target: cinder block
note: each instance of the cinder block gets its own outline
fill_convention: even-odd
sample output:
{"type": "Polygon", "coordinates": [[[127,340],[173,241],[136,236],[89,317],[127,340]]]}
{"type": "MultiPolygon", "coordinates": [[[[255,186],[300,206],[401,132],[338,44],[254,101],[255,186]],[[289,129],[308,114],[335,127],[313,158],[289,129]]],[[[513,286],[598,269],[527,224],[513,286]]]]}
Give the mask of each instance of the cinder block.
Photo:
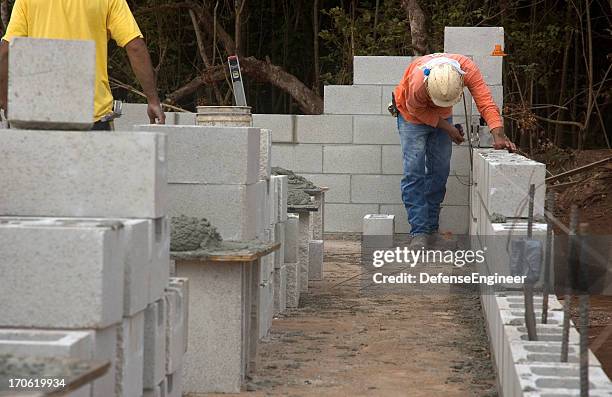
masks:
{"type": "Polygon", "coordinates": [[[284,256],[286,244],[286,240],[285,231],[286,222],[280,222],[275,224],[275,238],[274,243],[280,243],[281,245],[280,249],[274,253],[274,268],[277,269],[284,265],[285,261],[285,256],[284,256]]]}
{"type": "Polygon", "coordinates": [[[267,280],[259,285],[259,303],[257,319],[258,323],[259,339],[265,338],[268,336],[271,326],[274,309],[274,292],[273,288],[274,284],[274,280],[267,280]]]}
{"type": "Polygon", "coordinates": [[[0,354],[8,354],[18,356],[59,357],[67,357],[85,360],[91,359],[93,352],[93,331],[72,331],[25,329],[0,329],[0,354]]]}
{"type": "Polygon", "coordinates": [[[168,283],[169,287],[178,289],[182,297],[183,304],[182,307],[182,324],[179,326],[183,327],[184,338],[183,341],[184,348],[184,352],[186,352],[188,347],[188,333],[189,311],[189,279],[182,277],[171,277],[168,283]]]}
{"type": "Polygon", "coordinates": [[[299,220],[298,216],[293,214],[289,214],[287,220],[285,224],[285,236],[284,259],[285,263],[297,263],[297,255],[299,236],[299,220]]]}
{"type": "Polygon", "coordinates": [[[142,395],[143,387],[144,332],[145,315],[143,311],[133,316],[124,318],[118,329],[117,357],[116,366],[117,366],[116,389],[117,395],[128,397],[137,397],[142,395]]]}
{"type": "Polygon", "coordinates": [[[10,107],[9,120],[13,128],[85,130],[90,128],[94,120],[94,85],[96,73],[95,58],[95,43],[91,41],[37,39],[21,37],[13,37],[10,42],[10,50],[8,77],[8,103],[10,107]]]}
{"type": "MultiPolygon", "coordinates": [[[[448,206],[442,206],[440,214],[440,231],[445,232],[447,231],[457,235],[467,235],[469,226],[468,222],[469,208],[468,206],[456,206],[450,205],[448,206]]],[[[396,233],[410,233],[410,226],[407,220],[407,213],[404,205],[380,205],[380,213],[385,214],[392,214],[396,216],[395,229],[396,233]]]]}
{"type": "Polygon", "coordinates": [[[391,85],[382,86],[382,93],[381,110],[381,114],[384,115],[391,115],[388,111],[388,107],[392,102],[392,96],[399,81],[395,84],[391,85]]]}
{"type": "Polygon", "coordinates": [[[170,262],[169,258],[170,252],[170,226],[167,217],[154,219],[151,238],[152,243],[150,244],[153,248],[152,253],[151,267],[149,283],[149,295],[148,302],[152,302],[156,301],[162,297],[164,289],[168,284],[168,280],[170,272],[170,262]]]}
{"type": "Polygon", "coordinates": [[[120,321],[123,311],[124,263],[123,231],[119,222],[109,221],[105,223],[82,220],[54,224],[45,219],[17,220],[3,218],[0,222],[0,251],[2,255],[0,262],[0,299],[3,303],[0,316],[0,326],[54,328],[104,328],[120,321]],[[20,291],[31,291],[28,293],[17,293],[20,291]],[[36,249],[31,248],[35,241],[36,249]]]}
{"type": "Polygon", "coordinates": [[[323,280],[324,246],[324,240],[311,240],[309,243],[309,270],[308,272],[309,280],[323,280]]]}
{"type": "Polygon", "coordinates": [[[502,73],[503,71],[503,57],[497,56],[491,56],[489,53],[484,55],[473,55],[473,61],[475,62],[484,78],[486,84],[491,85],[497,85],[501,86],[503,83],[502,73]]]}
{"type": "Polygon", "coordinates": [[[338,85],[330,85],[324,87],[324,114],[345,114],[349,115],[358,114],[381,114],[381,110],[382,90],[381,86],[371,85],[348,86],[338,85]]]}
{"type": "Polygon", "coordinates": [[[397,125],[397,119],[389,114],[384,115],[365,115],[363,116],[359,115],[353,116],[354,129],[353,134],[353,142],[357,144],[380,144],[399,145],[400,143],[397,125]]]}
{"type": "Polygon", "coordinates": [[[131,316],[144,310],[149,302],[149,285],[154,265],[153,261],[154,255],[152,243],[154,237],[154,221],[150,220],[122,220],[125,238],[125,252],[124,301],[124,316],[131,316]]]}
{"type": "Polygon", "coordinates": [[[329,191],[325,192],[325,203],[350,203],[350,180],[351,176],[348,174],[301,174],[306,178],[312,181],[316,186],[325,187],[329,187],[329,191]]]}
{"type": "Polygon", "coordinates": [[[317,144],[273,144],[272,153],[272,166],[277,167],[281,167],[292,170],[299,173],[321,173],[323,164],[323,145],[317,144]]]}
{"type": "Polygon", "coordinates": [[[365,236],[393,236],[394,232],[395,219],[395,215],[383,214],[366,214],[363,219],[363,229],[362,234],[365,236]]]}
{"type": "MultiPolygon", "coordinates": [[[[188,112],[175,112],[174,115],[174,124],[177,125],[192,125],[190,126],[196,125],[196,113],[188,112]]],[[[141,124],[147,124],[145,123],[147,122],[143,123],[141,124]]]]}
{"type": "Polygon", "coordinates": [[[275,197],[271,200],[271,204],[275,207],[272,213],[273,217],[272,219],[272,223],[283,222],[287,219],[287,211],[288,189],[289,191],[288,182],[288,177],[285,175],[275,175],[271,177],[271,188],[270,193],[274,192],[273,193],[275,197]]]}
{"type": "Polygon", "coordinates": [[[115,131],[134,131],[134,127],[137,125],[144,125],[150,122],[147,112],[148,104],[132,103],[122,103],[122,116],[112,121],[115,131]]]}
{"type": "Polygon", "coordinates": [[[353,134],[352,129],[352,117],[347,115],[296,115],[296,121],[297,139],[298,143],[351,143],[353,134]]]}
{"type": "Polygon", "coordinates": [[[257,191],[256,184],[244,185],[213,185],[191,184],[168,184],[170,200],[169,216],[177,216],[182,215],[207,218],[218,230],[224,240],[249,240],[255,238],[257,226],[257,191]]]}
{"type": "Polygon", "coordinates": [[[274,313],[277,314],[285,312],[287,307],[287,266],[283,263],[280,268],[277,268],[274,273],[274,313]]]}
{"type": "Polygon", "coordinates": [[[183,389],[182,368],[178,368],[177,371],[172,374],[167,375],[165,383],[166,387],[166,393],[164,397],[181,397],[183,389]]]}
{"type": "Polygon", "coordinates": [[[352,175],[351,184],[351,201],[354,203],[368,203],[389,204],[402,203],[400,184],[402,177],[401,175],[352,175]]]}
{"type": "Polygon", "coordinates": [[[405,56],[353,56],[353,80],[356,85],[366,84],[385,85],[399,84],[406,70],[415,57],[405,56]]]}
{"type": "Polygon", "coordinates": [[[360,173],[381,174],[381,146],[377,145],[326,145],[323,149],[323,173],[348,174],[358,174],[360,173]]]}
{"type": "Polygon", "coordinates": [[[504,31],[503,27],[450,27],[446,26],[444,32],[444,52],[451,53],[455,53],[467,55],[490,55],[494,49],[496,44],[500,44],[504,49],[504,31]]]}
{"type": "Polygon", "coordinates": [[[144,364],[143,371],[143,388],[151,390],[155,390],[166,374],[165,368],[166,362],[166,315],[167,311],[165,299],[161,299],[150,304],[145,311],[144,336],[144,349],[143,360],[144,364]]]}
{"type": "Polygon", "coordinates": [[[324,223],[325,232],[348,232],[357,233],[362,231],[362,220],[364,215],[371,213],[378,213],[379,204],[330,204],[326,204],[326,211],[324,223]]]}
{"type": "Polygon", "coordinates": [[[259,180],[261,132],[259,128],[231,127],[177,126],[155,125],[136,126],[137,130],[168,134],[168,183],[253,184],[259,180]]]}
{"type": "Polygon", "coordinates": [[[106,397],[115,395],[116,391],[118,372],[117,360],[118,336],[118,330],[121,325],[114,325],[103,329],[95,331],[94,340],[94,349],[93,360],[106,361],[111,362],[111,366],[104,376],[95,380],[92,385],[92,397],[106,397]]]}
{"type": "Polygon", "coordinates": [[[297,308],[299,304],[300,290],[300,274],[299,267],[297,262],[293,263],[286,263],[287,284],[286,289],[286,304],[287,308],[297,308]]]}
{"type": "Polygon", "coordinates": [[[310,245],[309,243],[312,237],[310,231],[310,213],[304,212],[299,214],[298,231],[298,257],[300,288],[300,292],[308,292],[309,272],[309,249],[310,245]]]}
{"type": "Polygon", "coordinates": [[[257,223],[256,232],[256,237],[260,239],[264,237],[266,228],[267,230],[273,221],[270,217],[271,215],[271,201],[272,197],[269,196],[268,191],[270,188],[271,181],[261,180],[255,184],[256,194],[257,223]]]}
{"type": "MultiPolygon", "coordinates": [[[[517,395],[525,395],[522,391],[530,391],[533,395],[546,396],[567,396],[580,395],[580,366],[577,364],[560,363],[554,364],[541,364],[536,363],[528,365],[515,365],[516,376],[515,379],[516,385],[513,389],[517,395]]],[[[588,372],[589,380],[589,396],[597,396],[612,395],[612,384],[606,374],[601,368],[595,367],[591,367],[588,372]]]]}
{"type": "Polygon", "coordinates": [[[163,134],[114,132],[96,133],[91,132],[3,130],[0,134],[0,155],[4,165],[0,170],[0,214],[15,216],[50,216],[128,218],[156,218],[164,216],[166,211],[166,169],[165,154],[166,138],[163,134]]]}
{"type": "Polygon", "coordinates": [[[185,314],[187,309],[184,307],[187,303],[181,289],[173,287],[167,287],[163,296],[166,302],[166,359],[165,368],[166,374],[171,374],[180,369],[183,360],[185,341],[184,342],[186,321],[185,314]]]}
{"type": "Polygon", "coordinates": [[[270,178],[271,172],[272,148],[272,134],[271,130],[263,129],[261,131],[260,149],[260,153],[259,176],[258,174],[259,180],[266,180],[270,178]]]}
{"type": "Polygon", "coordinates": [[[253,126],[255,127],[268,129],[272,131],[272,141],[275,143],[279,142],[288,143],[294,142],[293,135],[294,137],[295,121],[295,115],[275,114],[253,114],[253,126]]]}
{"type": "Polygon", "coordinates": [[[313,213],[312,212],[310,226],[312,238],[318,240],[322,240],[324,233],[324,225],[325,203],[325,192],[323,191],[315,192],[312,198],[313,200],[313,204],[319,209],[313,213]]]}

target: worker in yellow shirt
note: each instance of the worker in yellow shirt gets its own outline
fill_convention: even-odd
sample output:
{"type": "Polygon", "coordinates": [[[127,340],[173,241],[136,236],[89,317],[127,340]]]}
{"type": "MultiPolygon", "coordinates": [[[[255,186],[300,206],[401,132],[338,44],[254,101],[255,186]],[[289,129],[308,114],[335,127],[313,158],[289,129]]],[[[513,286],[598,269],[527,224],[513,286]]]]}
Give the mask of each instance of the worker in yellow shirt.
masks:
{"type": "Polygon", "coordinates": [[[74,40],[94,40],[96,45],[96,73],[94,109],[94,130],[112,130],[112,123],[103,119],[113,111],[113,98],[110,88],[107,67],[108,51],[107,47],[109,38],[115,40],[118,46],[125,48],[132,68],[147,98],[148,106],[147,112],[151,123],[165,124],[165,116],[161,106],[157,91],[155,74],[143,36],[125,0],[15,0],[8,28],[0,46],[0,107],[7,110],[8,43],[14,37],[23,37],[74,40]]]}

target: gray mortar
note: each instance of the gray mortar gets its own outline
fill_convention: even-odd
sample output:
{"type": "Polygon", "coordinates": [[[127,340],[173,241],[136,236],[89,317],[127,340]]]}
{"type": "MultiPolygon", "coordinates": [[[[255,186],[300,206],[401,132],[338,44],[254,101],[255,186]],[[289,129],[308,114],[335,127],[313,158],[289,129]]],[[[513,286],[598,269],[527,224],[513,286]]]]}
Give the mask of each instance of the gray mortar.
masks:
{"type": "Polygon", "coordinates": [[[89,362],[68,358],[51,358],[29,357],[17,357],[10,355],[0,355],[0,394],[2,390],[8,390],[8,379],[15,378],[25,378],[27,379],[44,378],[65,379],[66,385],[73,379],[83,373],[92,370],[91,366],[89,362]]]}
{"type": "Polygon", "coordinates": [[[203,248],[199,248],[195,250],[178,252],[171,252],[172,259],[177,260],[205,260],[209,256],[227,256],[238,255],[247,253],[250,254],[263,251],[269,249],[270,243],[263,242],[256,240],[251,241],[223,241],[215,246],[210,246],[203,248]]]}
{"type": "Polygon", "coordinates": [[[290,189],[288,192],[287,203],[291,206],[305,205],[310,204],[310,196],[302,190],[296,189],[290,189]]]}
{"type": "Polygon", "coordinates": [[[192,251],[214,247],[221,245],[222,239],[216,228],[205,218],[199,218],[182,216],[171,218],[171,241],[170,245],[171,251],[177,252],[192,251]]]}
{"type": "Polygon", "coordinates": [[[279,167],[272,167],[272,175],[284,175],[288,176],[289,189],[316,189],[314,183],[307,179],[302,176],[296,174],[292,171],[279,167]]]}

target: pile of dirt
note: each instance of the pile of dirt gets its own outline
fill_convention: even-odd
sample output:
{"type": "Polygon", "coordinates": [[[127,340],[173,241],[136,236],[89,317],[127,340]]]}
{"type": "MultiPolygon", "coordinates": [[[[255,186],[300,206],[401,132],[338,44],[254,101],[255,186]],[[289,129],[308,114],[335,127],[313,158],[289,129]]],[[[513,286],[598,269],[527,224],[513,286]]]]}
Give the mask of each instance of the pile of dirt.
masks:
{"type": "Polygon", "coordinates": [[[216,228],[205,218],[188,217],[184,215],[171,218],[171,236],[170,249],[175,252],[192,251],[220,246],[222,239],[216,228]]]}

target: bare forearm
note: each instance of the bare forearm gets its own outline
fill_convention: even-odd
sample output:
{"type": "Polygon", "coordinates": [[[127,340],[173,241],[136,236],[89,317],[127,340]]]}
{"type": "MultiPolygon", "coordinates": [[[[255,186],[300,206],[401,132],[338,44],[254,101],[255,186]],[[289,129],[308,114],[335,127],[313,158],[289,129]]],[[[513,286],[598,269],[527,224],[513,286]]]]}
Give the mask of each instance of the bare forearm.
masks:
{"type": "Polygon", "coordinates": [[[8,82],[8,42],[2,40],[0,44],[0,107],[7,110],[8,82]]]}
{"type": "Polygon", "coordinates": [[[146,95],[148,102],[159,102],[159,97],[157,92],[156,77],[148,51],[147,47],[143,39],[137,38],[128,43],[125,47],[132,68],[134,73],[142,88],[144,94],[146,95]]]}
{"type": "Polygon", "coordinates": [[[442,118],[440,118],[436,127],[445,131],[448,133],[452,132],[453,127],[454,128],[446,119],[442,118]]]}

